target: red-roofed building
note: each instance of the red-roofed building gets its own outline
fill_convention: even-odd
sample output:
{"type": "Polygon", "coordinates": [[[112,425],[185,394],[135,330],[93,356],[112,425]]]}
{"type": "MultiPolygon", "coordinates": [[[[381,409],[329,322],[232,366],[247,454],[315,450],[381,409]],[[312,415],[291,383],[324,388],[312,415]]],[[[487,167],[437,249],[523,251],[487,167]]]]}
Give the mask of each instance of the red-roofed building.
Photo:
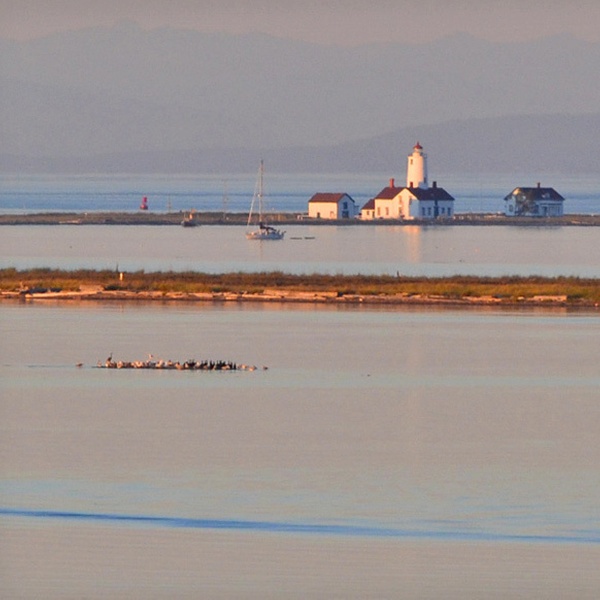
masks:
{"type": "Polygon", "coordinates": [[[371,198],[360,210],[360,218],[367,220],[375,218],[375,198],[371,198]]]}
{"type": "Polygon", "coordinates": [[[381,190],[378,195],[365,204],[361,210],[361,219],[394,219],[403,220],[422,219],[451,218],[453,214],[454,199],[449,193],[434,182],[432,188],[406,187],[396,187],[392,179],[389,186],[381,190]]]}
{"type": "Polygon", "coordinates": [[[347,193],[315,193],[308,202],[308,214],[309,218],[322,219],[348,219],[355,218],[358,213],[357,207],[355,202],[347,193]]]}
{"type": "Polygon", "coordinates": [[[413,148],[412,154],[408,156],[406,187],[396,186],[394,179],[390,179],[389,185],[381,190],[378,195],[363,206],[360,213],[362,219],[391,219],[402,220],[425,219],[452,218],[454,214],[454,198],[434,181],[432,187],[428,187],[427,170],[427,155],[423,152],[423,148],[418,141],[413,148]]]}

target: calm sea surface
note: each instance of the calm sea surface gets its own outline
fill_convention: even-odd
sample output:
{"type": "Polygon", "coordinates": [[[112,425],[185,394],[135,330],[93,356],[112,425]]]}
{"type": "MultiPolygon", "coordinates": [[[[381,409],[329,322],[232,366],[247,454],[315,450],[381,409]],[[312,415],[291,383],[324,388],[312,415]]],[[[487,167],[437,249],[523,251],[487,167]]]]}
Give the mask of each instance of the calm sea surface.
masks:
{"type": "Polygon", "coordinates": [[[0,451],[0,595],[7,598],[276,597],[401,597],[418,598],[597,597],[600,581],[597,566],[600,555],[600,368],[600,318],[597,313],[554,311],[325,309],[308,306],[277,308],[262,305],[206,306],[103,304],[47,304],[2,304],[0,451]],[[114,358],[223,358],[258,366],[255,372],[173,372],[106,370],[93,367],[111,353],[114,358]]]}
{"type": "MultiPolygon", "coordinates": [[[[13,599],[306,598],[561,598],[596,599],[600,592],[600,366],[600,314],[560,310],[453,310],[315,306],[46,303],[0,303],[0,597],[13,599]],[[115,359],[224,359],[258,366],[254,372],[173,372],[95,369],[111,352],[115,359]]],[[[330,272],[341,273],[581,275],[600,278],[600,229],[584,228],[290,226],[284,242],[249,243],[242,227],[102,227],[66,226],[4,227],[0,230],[0,266],[165,270],[330,272]]],[[[152,209],[169,201],[173,210],[221,210],[223,180],[213,177],[211,195],[202,205],[190,190],[205,179],[152,179],[149,193],[134,179],[17,178],[1,183],[0,211],[103,210],[136,210],[141,192],[149,196],[152,209]]],[[[292,186],[278,182],[290,194],[281,210],[302,210],[311,192],[346,182],[300,178],[292,186]]],[[[473,183],[462,200],[478,212],[519,184],[505,181],[492,188],[473,183]]],[[[598,187],[580,180],[556,189],[580,195],[582,212],[595,212],[598,187]]],[[[229,209],[247,210],[249,178],[229,179],[229,209]]],[[[352,177],[343,190],[367,199],[381,184],[352,177]]]]}
{"type": "MultiPolygon", "coordinates": [[[[207,226],[190,229],[177,227],[65,226],[3,227],[0,238],[0,267],[106,268],[124,270],[192,270],[208,272],[281,270],[296,273],[356,273],[422,275],[572,275],[600,277],[600,228],[566,227],[425,227],[414,226],[384,227],[288,226],[284,242],[259,243],[245,239],[243,226],[207,226]]],[[[167,176],[4,177],[0,185],[0,212],[85,211],[106,210],[137,211],[142,194],[149,196],[151,211],[177,210],[248,211],[254,183],[252,175],[238,175],[227,178],[167,176]]],[[[290,176],[278,175],[273,178],[270,205],[273,210],[305,211],[308,199],[316,191],[347,190],[362,204],[388,182],[380,175],[348,175],[290,176]]],[[[457,197],[457,212],[502,211],[502,199],[515,185],[509,176],[448,177],[448,188],[457,197]]],[[[567,212],[597,213],[600,206],[600,178],[591,176],[578,178],[548,177],[570,200],[567,212]]]]}
{"type": "Polygon", "coordinates": [[[284,241],[259,242],[246,240],[243,226],[202,226],[197,228],[132,226],[63,226],[4,226],[0,231],[0,267],[53,267],[69,269],[88,268],[128,271],[194,270],[203,272],[258,271],[278,270],[294,273],[395,274],[437,276],[460,274],[475,275],[573,275],[600,278],[600,228],[596,227],[441,227],[399,226],[395,227],[289,226],[284,241]]]}
{"type": "MultiPolygon", "coordinates": [[[[256,173],[244,174],[198,175],[86,175],[75,176],[55,175],[4,175],[0,181],[0,213],[57,212],[71,211],[80,212],[108,211],[137,212],[142,197],[147,196],[150,210],[156,212],[197,210],[202,211],[245,212],[249,210],[255,185],[256,173]]],[[[534,186],[539,182],[544,186],[553,187],[565,198],[564,213],[587,214],[600,214],[600,174],[572,176],[546,173],[510,175],[487,174],[473,175],[441,174],[433,178],[456,199],[455,211],[459,213],[480,212],[504,212],[503,198],[517,186],[534,186]]],[[[347,192],[360,207],[387,185],[391,176],[401,183],[403,175],[391,173],[339,174],[269,174],[267,165],[265,196],[268,209],[275,211],[306,212],[308,199],[316,192],[347,192]]]]}

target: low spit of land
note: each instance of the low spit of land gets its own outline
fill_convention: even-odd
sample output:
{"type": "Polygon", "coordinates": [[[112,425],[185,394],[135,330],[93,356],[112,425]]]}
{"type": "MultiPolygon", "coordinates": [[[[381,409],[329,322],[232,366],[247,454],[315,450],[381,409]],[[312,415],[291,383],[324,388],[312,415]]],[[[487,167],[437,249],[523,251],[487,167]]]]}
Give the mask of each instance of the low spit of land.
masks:
{"type": "Polygon", "coordinates": [[[81,270],[73,271],[46,269],[19,270],[9,268],[0,270],[0,299],[24,301],[50,300],[83,301],[87,300],[221,302],[237,301],[322,303],[337,304],[401,304],[491,306],[555,306],[594,308],[600,307],[600,280],[574,277],[485,277],[459,276],[436,278],[381,275],[328,275],[322,274],[296,275],[279,272],[209,274],[194,272],[131,272],[121,273],[109,270],[81,270]]]}
{"type": "MultiPolygon", "coordinates": [[[[269,221],[281,225],[335,225],[358,226],[413,225],[444,226],[479,225],[502,226],[600,226],[600,215],[569,214],[559,217],[508,217],[502,214],[472,213],[455,215],[452,219],[420,220],[400,221],[396,219],[382,219],[372,220],[346,219],[336,220],[307,218],[303,213],[269,213],[269,221]]],[[[189,213],[176,212],[164,213],[156,213],[147,211],[124,213],[112,212],[66,213],[10,214],[0,215],[0,225],[180,225],[189,213]]],[[[194,212],[192,221],[197,225],[246,225],[248,218],[248,213],[194,212]]]]}

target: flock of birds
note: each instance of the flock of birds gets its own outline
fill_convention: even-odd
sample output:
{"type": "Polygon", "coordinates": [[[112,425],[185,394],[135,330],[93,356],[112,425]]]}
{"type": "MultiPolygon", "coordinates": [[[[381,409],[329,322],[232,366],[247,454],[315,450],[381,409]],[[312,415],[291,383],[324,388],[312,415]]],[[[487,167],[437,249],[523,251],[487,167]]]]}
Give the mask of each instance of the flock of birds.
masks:
{"type": "MultiPolygon", "coordinates": [[[[104,362],[98,361],[97,368],[120,369],[143,369],[166,370],[178,370],[191,371],[195,370],[212,371],[253,371],[258,368],[252,365],[240,364],[231,361],[219,360],[203,360],[189,359],[185,361],[177,361],[156,359],[150,354],[147,360],[137,360],[133,361],[113,360],[112,353],[104,362]]],[[[263,367],[264,371],[268,367],[263,367]]]]}

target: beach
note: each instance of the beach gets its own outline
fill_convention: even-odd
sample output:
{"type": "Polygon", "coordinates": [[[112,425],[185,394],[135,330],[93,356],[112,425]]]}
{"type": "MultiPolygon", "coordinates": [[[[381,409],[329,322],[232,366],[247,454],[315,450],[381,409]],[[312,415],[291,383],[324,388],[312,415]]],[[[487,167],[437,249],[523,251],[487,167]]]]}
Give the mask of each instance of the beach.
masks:
{"type": "Polygon", "coordinates": [[[261,293],[173,293],[132,291],[108,291],[96,288],[85,289],[78,291],[49,291],[25,293],[17,292],[0,292],[0,300],[8,300],[24,302],[55,302],[59,301],[70,302],[101,301],[124,302],[198,303],[246,302],[259,303],[296,303],[351,305],[389,305],[482,307],[483,306],[527,307],[543,306],[547,307],[598,308],[598,302],[570,301],[566,294],[538,295],[528,298],[515,299],[490,296],[466,296],[459,298],[413,294],[382,295],[340,294],[334,291],[328,292],[300,292],[284,290],[267,290],[261,293]]]}

